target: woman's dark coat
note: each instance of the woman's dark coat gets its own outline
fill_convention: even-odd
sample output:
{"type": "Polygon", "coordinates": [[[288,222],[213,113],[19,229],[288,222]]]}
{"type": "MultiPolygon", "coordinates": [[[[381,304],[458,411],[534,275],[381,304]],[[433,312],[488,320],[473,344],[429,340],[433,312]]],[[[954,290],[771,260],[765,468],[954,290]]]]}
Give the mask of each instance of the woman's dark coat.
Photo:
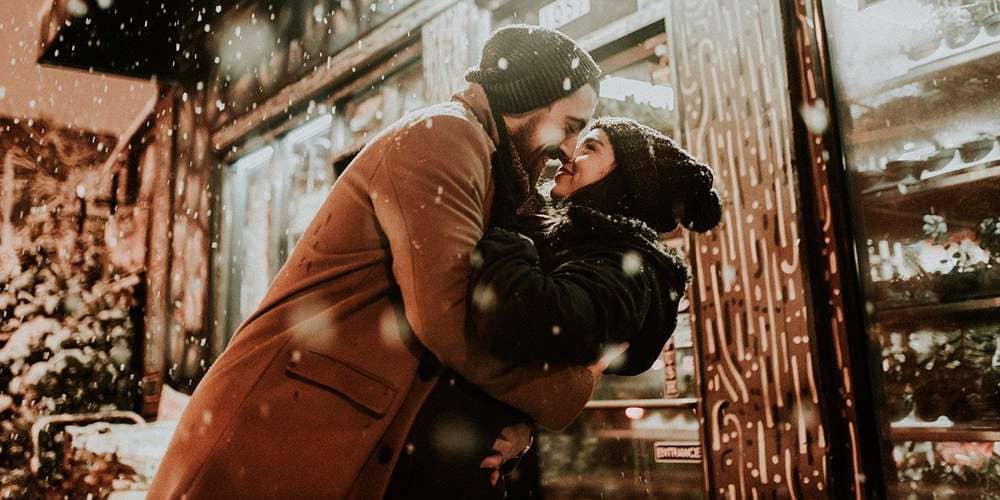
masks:
{"type": "Polygon", "coordinates": [[[477,247],[481,264],[474,277],[470,315],[477,335],[485,339],[492,353],[499,358],[513,361],[584,365],[594,363],[610,344],[630,342],[624,360],[606,372],[631,376],[647,370],[657,358],[676,325],[678,305],[688,281],[687,266],[676,253],[659,242],[657,233],[640,221],[617,215],[609,215],[585,206],[567,204],[540,216],[542,221],[531,231],[534,241],[514,232],[494,228],[488,231],[477,247]]]}

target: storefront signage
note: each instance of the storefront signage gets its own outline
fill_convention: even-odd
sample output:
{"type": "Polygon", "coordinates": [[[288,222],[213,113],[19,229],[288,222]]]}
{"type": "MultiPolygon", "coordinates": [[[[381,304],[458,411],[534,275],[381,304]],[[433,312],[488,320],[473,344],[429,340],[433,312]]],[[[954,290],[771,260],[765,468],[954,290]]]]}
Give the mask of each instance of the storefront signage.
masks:
{"type": "Polygon", "coordinates": [[[700,463],[702,460],[702,448],[700,442],[676,442],[660,441],[654,443],[654,452],[655,462],[660,463],[700,463]]]}
{"type": "Polygon", "coordinates": [[[573,21],[587,15],[591,9],[590,0],[558,0],[540,8],[538,12],[539,25],[551,29],[557,29],[568,24],[573,21]]]}

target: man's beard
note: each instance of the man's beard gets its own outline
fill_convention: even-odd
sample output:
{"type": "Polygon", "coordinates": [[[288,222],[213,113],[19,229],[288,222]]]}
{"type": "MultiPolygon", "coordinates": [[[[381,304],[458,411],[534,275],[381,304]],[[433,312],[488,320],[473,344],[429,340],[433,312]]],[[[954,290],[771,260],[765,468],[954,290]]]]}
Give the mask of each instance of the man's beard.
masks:
{"type": "Polygon", "coordinates": [[[533,150],[530,145],[535,137],[538,126],[538,118],[531,118],[518,129],[510,132],[510,137],[511,143],[521,160],[523,168],[528,175],[531,185],[535,185],[539,179],[548,157],[544,149],[533,150]]]}

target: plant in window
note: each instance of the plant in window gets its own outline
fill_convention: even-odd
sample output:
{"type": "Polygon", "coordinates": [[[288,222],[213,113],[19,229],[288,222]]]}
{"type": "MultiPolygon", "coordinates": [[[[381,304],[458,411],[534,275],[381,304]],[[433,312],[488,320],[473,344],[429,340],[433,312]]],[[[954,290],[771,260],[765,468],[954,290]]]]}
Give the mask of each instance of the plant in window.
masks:
{"type": "Polygon", "coordinates": [[[992,260],[996,262],[1000,262],[1000,217],[983,219],[978,226],[978,239],[980,246],[990,253],[992,260]]]}
{"type": "Polygon", "coordinates": [[[982,229],[978,238],[971,230],[963,230],[949,234],[948,225],[943,216],[930,213],[923,216],[923,232],[931,241],[920,242],[919,261],[921,268],[930,275],[934,282],[933,288],[943,302],[969,299],[983,295],[996,288],[992,286],[986,287],[980,286],[983,279],[983,273],[988,269],[990,258],[989,254],[976,240],[983,241],[982,229]]]}
{"type": "Polygon", "coordinates": [[[878,336],[881,345],[882,365],[885,381],[885,397],[890,421],[894,422],[903,419],[913,410],[913,383],[915,379],[914,375],[917,370],[915,356],[909,345],[903,341],[905,337],[899,333],[892,333],[887,336],[883,335],[878,336]]]}
{"type": "Polygon", "coordinates": [[[958,330],[950,331],[925,330],[912,332],[909,336],[909,345],[915,355],[916,367],[913,373],[915,415],[922,420],[933,421],[943,416],[949,416],[962,394],[956,391],[942,390],[942,388],[951,386],[960,373],[962,332],[958,330]]]}

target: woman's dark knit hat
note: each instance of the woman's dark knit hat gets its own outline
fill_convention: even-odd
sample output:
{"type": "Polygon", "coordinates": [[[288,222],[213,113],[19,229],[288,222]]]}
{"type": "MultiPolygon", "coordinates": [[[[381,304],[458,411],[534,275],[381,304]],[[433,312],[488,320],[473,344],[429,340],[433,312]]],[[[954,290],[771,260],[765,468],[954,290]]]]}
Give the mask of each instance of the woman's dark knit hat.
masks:
{"type": "Polygon", "coordinates": [[[466,81],[482,85],[490,98],[490,104],[500,113],[521,113],[546,106],[584,86],[597,81],[601,74],[600,69],[589,54],[563,33],[538,26],[517,24],[500,28],[493,32],[485,43],[479,65],[469,70],[465,75],[466,81]]]}
{"type": "Polygon", "coordinates": [[[673,141],[658,131],[628,118],[602,117],[592,122],[591,129],[601,129],[608,135],[615,157],[616,168],[602,180],[581,190],[570,197],[572,201],[586,203],[592,201],[599,203],[594,208],[617,213],[641,220],[659,232],[669,232],[679,224],[691,230],[703,232],[714,228],[721,221],[721,200],[717,191],[713,188],[714,174],[711,168],[697,160],[673,141]]]}

